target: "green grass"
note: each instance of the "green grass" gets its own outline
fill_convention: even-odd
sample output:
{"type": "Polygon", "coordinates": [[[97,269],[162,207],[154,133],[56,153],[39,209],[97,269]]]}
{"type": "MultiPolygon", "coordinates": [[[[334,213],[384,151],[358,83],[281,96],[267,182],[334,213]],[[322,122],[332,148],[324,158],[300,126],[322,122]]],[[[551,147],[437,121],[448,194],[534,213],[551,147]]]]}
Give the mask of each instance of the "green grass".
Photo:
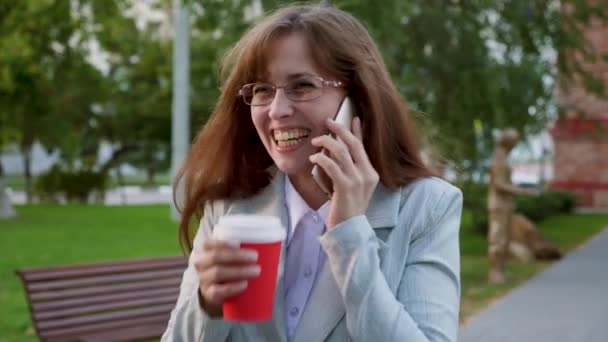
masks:
{"type": "MultiPolygon", "coordinates": [[[[473,231],[470,225],[470,215],[463,213],[463,224],[461,228],[461,274],[462,288],[461,311],[461,323],[497,298],[505,294],[511,289],[519,285],[551,264],[544,262],[533,261],[528,263],[524,263],[511,259],[507,268],[508,282],[502,285],[492,285],[487,283],[487,245],[485,236],[473,231]]],[[[574,214],[551,217],[539,224],[538,228],[547,239],[552,242],[565,254],[580,245],[608,225],[608,214],[574,214]]]]}
{"type": "Polygon", "coordinates": [[[116,260],[143,257],[177,255],[181,253],[177,240],[176,224],[169,220],[169,205],[116,207],[39,205],[37,206],[17,206],[19,218],[0,222],[0,341],[35,341],[25,297],[21,283],[14,271],[21,268],[116,260]]]}
{"type": "MultiPolygon", "coordinates": [[[[116,207],[86,206],[31,205],[17,207],[19,218],[0,222],[0,341],[36,341],[21,283],[13,271],[23,268],[126,259],[153,256],[178,255],[180,251],[176,235],[176,224],[169,220],[169,207],[165,205],[116,207]]],[[[461,230],[462,270],[462,306],[461,315],[463,319],[487,305],[491,301],[543,269],[547,264],[533,262],[526,264],[511,262],[508,269],[511,280],[500,286],[489,285],[486,281],[487,266],[485,237],[470,229],[470,215],[465,213],[461,230]]],[[[578,214],[550,218],[540,225],[540,230],[564,252],[571,250],[608,225],[608,214],[578,214]]]]}

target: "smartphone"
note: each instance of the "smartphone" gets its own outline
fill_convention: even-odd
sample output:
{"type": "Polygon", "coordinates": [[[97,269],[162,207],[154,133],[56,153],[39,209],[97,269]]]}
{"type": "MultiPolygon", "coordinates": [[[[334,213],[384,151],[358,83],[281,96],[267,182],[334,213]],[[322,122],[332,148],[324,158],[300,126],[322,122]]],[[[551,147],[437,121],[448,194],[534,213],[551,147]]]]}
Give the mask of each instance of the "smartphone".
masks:
{"type": "MultiPolygon", "coordinates": [[[[351,130],[352,125],[352,121],[354,117],[354,108],[351,101],[349,97],[345,97],[340,106],[334,118],[336,122],[341,124],[351,130]]],[[[330,177],[326,174],[322,168],[317,165],[313,166],[312,174],[313,178],[320,188],[329,196],[331,196],[333,192],[333,184],[330,177]]],[[[324,148],[322,152],[327,154],[328,153],[324,148]]],[[[334,133],[330,133],[331,137],[335,137],[334,133]]]]}

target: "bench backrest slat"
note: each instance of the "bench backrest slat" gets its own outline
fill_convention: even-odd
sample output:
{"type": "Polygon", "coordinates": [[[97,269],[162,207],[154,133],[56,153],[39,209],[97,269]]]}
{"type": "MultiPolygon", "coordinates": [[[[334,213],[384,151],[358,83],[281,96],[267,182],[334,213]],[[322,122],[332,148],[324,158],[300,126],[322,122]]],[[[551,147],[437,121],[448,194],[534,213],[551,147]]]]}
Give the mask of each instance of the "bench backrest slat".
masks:
{"type": "Polygon", "coordinates": [[[36,302],[68,298],[88,297],[106,294],[130,292],[134,292],[151,289],[166,287],[178,287],[180,283],[180,279],[164,279],[160,280],[154,280],[141,283],[123,284],[111,284],[103,286],[90,287],[81,289],[75,288],[66,290],[42,291],[32,294],[31,299],[36,302]]]}
{"type": "Polygon", "coordinates": [[[154,316],[123,320],[91,324],[82,326],[77,326],[61,329],[54,330],[46,334],[46,338],[50,341],[56,341],[66,340],[66,337],[75,336],[97,335],[118,330],[122,330],[131,327],[156,325],[162,325],[167,323],[169,317],[167,314],[162,316],[154,316]]]}
{"type": "Polygon", "coordinates": [[[160,289],[144,290],[135,292],[115,293],[107,295],[85,296],[77,297],[73,299],[62,299],[54,301],[47,301],[34,304],[34,312],[43,312],[62,309],[107,303],[133,299],[141,299],[151,297],[171,295],[175,297],[178,293],[178,288],[162,288],[160,289]]]}
{"type": "Polygon", "coordinates": [[[161,315],[171,311],[173,304],[167,305],[117,311],[98,314],[57,319],[45,321],[39,324],[39,329],[42,331],[47,331],[52,329],[61,328],[99,322],[107,322],[132,318],[161,315]]]}
{"type": "Polygon", "coordinates": [[[101,304],[81,306],[80,307],[56,310],[48,310],[34,314],[34,318],[40,321],[44,321],[61,318],[84,315],[94,313],[108,311],[116,311],[136,307],[144,307],[155,306],[163,303],[170,304],[174,304],[175,302],[176,294],[172,294],[168,296],[154,297],[141,299],[113,301],[101,304]]]}
{"type": "Polygon", "coordinates": [[[27,287],[28,291],[35,292],[43,290],[46,291],[60,289],[67,289],[77,287],[95,286],[109,284],[125,283],[158,279],[169,278],[174,278],[183,274],[183,269],[172,269],[170,270],[157,270],[141,272],[135,272],[126,274],[112,275],[92,276],[80,278],[71,278],[67,280],[56,279],[30,283],[27,287]]]}
{"type": "Polygon", "coordinates": [[[69,266],[59,266],[50,268],[38,269],[20,270],[20,275],[29,282],[57,279],[67,279],[73,277],[79,278],[84,276],[109,274],[126,273],[134,271],[143,271],[157,269],[171,269],[180,267],[184,265],[184,257],[165,257],[165,258],[128,261],[107,262],[91,264],[84,264],[69,266]]]}
{"type": "Polygon", "coordinates": [[[24,282],[36,331],[42,340],[85,340],[102,336],[108,340],[126,340],[156,337],[160,335],[157,331],[163,331],[178,295],[181,278],[187,264],[186,257],[165,257],[125,261],[23,270],[17,272],[24,282]]]}
{"type": "Polygon", "coordinates": [[[165,331],[159,323],[150,323],[152,324],[132,326],[125,329],[121,329],[121,333],[119,337],[115,333],[109,332],[103,332],[99,334],[89,335],[84,342],[111,342],[134,341],[140,341],[143,339],[157,339],[165,331]]]}

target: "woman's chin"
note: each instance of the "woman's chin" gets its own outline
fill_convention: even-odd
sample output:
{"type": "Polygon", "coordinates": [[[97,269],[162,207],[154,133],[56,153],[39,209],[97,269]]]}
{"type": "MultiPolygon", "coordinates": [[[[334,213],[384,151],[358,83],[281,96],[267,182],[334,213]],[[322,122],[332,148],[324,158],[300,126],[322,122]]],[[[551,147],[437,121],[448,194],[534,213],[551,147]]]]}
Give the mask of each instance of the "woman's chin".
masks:
{"type": "Polygon", "coordinates": [[[276,161],[275,159],[275,164],[280,171],[288,175],[293,175],[310,174],[312,171],[313,165],[308,162],[297,161],[291,160],[282,160],[276,161]]]}

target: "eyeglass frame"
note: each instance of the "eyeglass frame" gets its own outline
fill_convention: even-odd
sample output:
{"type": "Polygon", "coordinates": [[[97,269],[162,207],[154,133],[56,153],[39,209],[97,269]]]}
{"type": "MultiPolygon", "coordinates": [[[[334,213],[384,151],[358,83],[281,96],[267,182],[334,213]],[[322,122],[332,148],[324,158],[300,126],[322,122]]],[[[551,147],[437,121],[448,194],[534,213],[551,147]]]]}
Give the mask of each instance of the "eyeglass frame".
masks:
{"type": "MultiPolygon", "coordinates": [[[[278,89],[285,89],[292,81],[285,84],[286,85],[278,86],[273,84],[269,82],[256,82],[250,83],[243,85],[239,91],[238,95],[242,98],[244,103],[250,106],[257,107],[268,106],[275,100],[278,89]],[[269,85],[273,88],[270,88],[275,92],[272,98],[269,103],[263,104],[259,104],[255,105],[248,103],[245,99],[244,89],[247,87],[252,87],[257,84],[264,84],[269,85]]],[[[296,102],[306,102],[314,100],[322,96],[323,94],[323,89],[330,87],[333,88],[342,88],[346,86],[345,82],[333,80],[326,80],[319,76],[309,76],[307,77],[320,80],[322,85],[321,90],[318,96],[309,99],[303,100],[296,100],[292,99],[285,93],[287,98],[291,101],[296,102]]],[[[297,78],[296,81],[301,78],[297,78]]]]}

